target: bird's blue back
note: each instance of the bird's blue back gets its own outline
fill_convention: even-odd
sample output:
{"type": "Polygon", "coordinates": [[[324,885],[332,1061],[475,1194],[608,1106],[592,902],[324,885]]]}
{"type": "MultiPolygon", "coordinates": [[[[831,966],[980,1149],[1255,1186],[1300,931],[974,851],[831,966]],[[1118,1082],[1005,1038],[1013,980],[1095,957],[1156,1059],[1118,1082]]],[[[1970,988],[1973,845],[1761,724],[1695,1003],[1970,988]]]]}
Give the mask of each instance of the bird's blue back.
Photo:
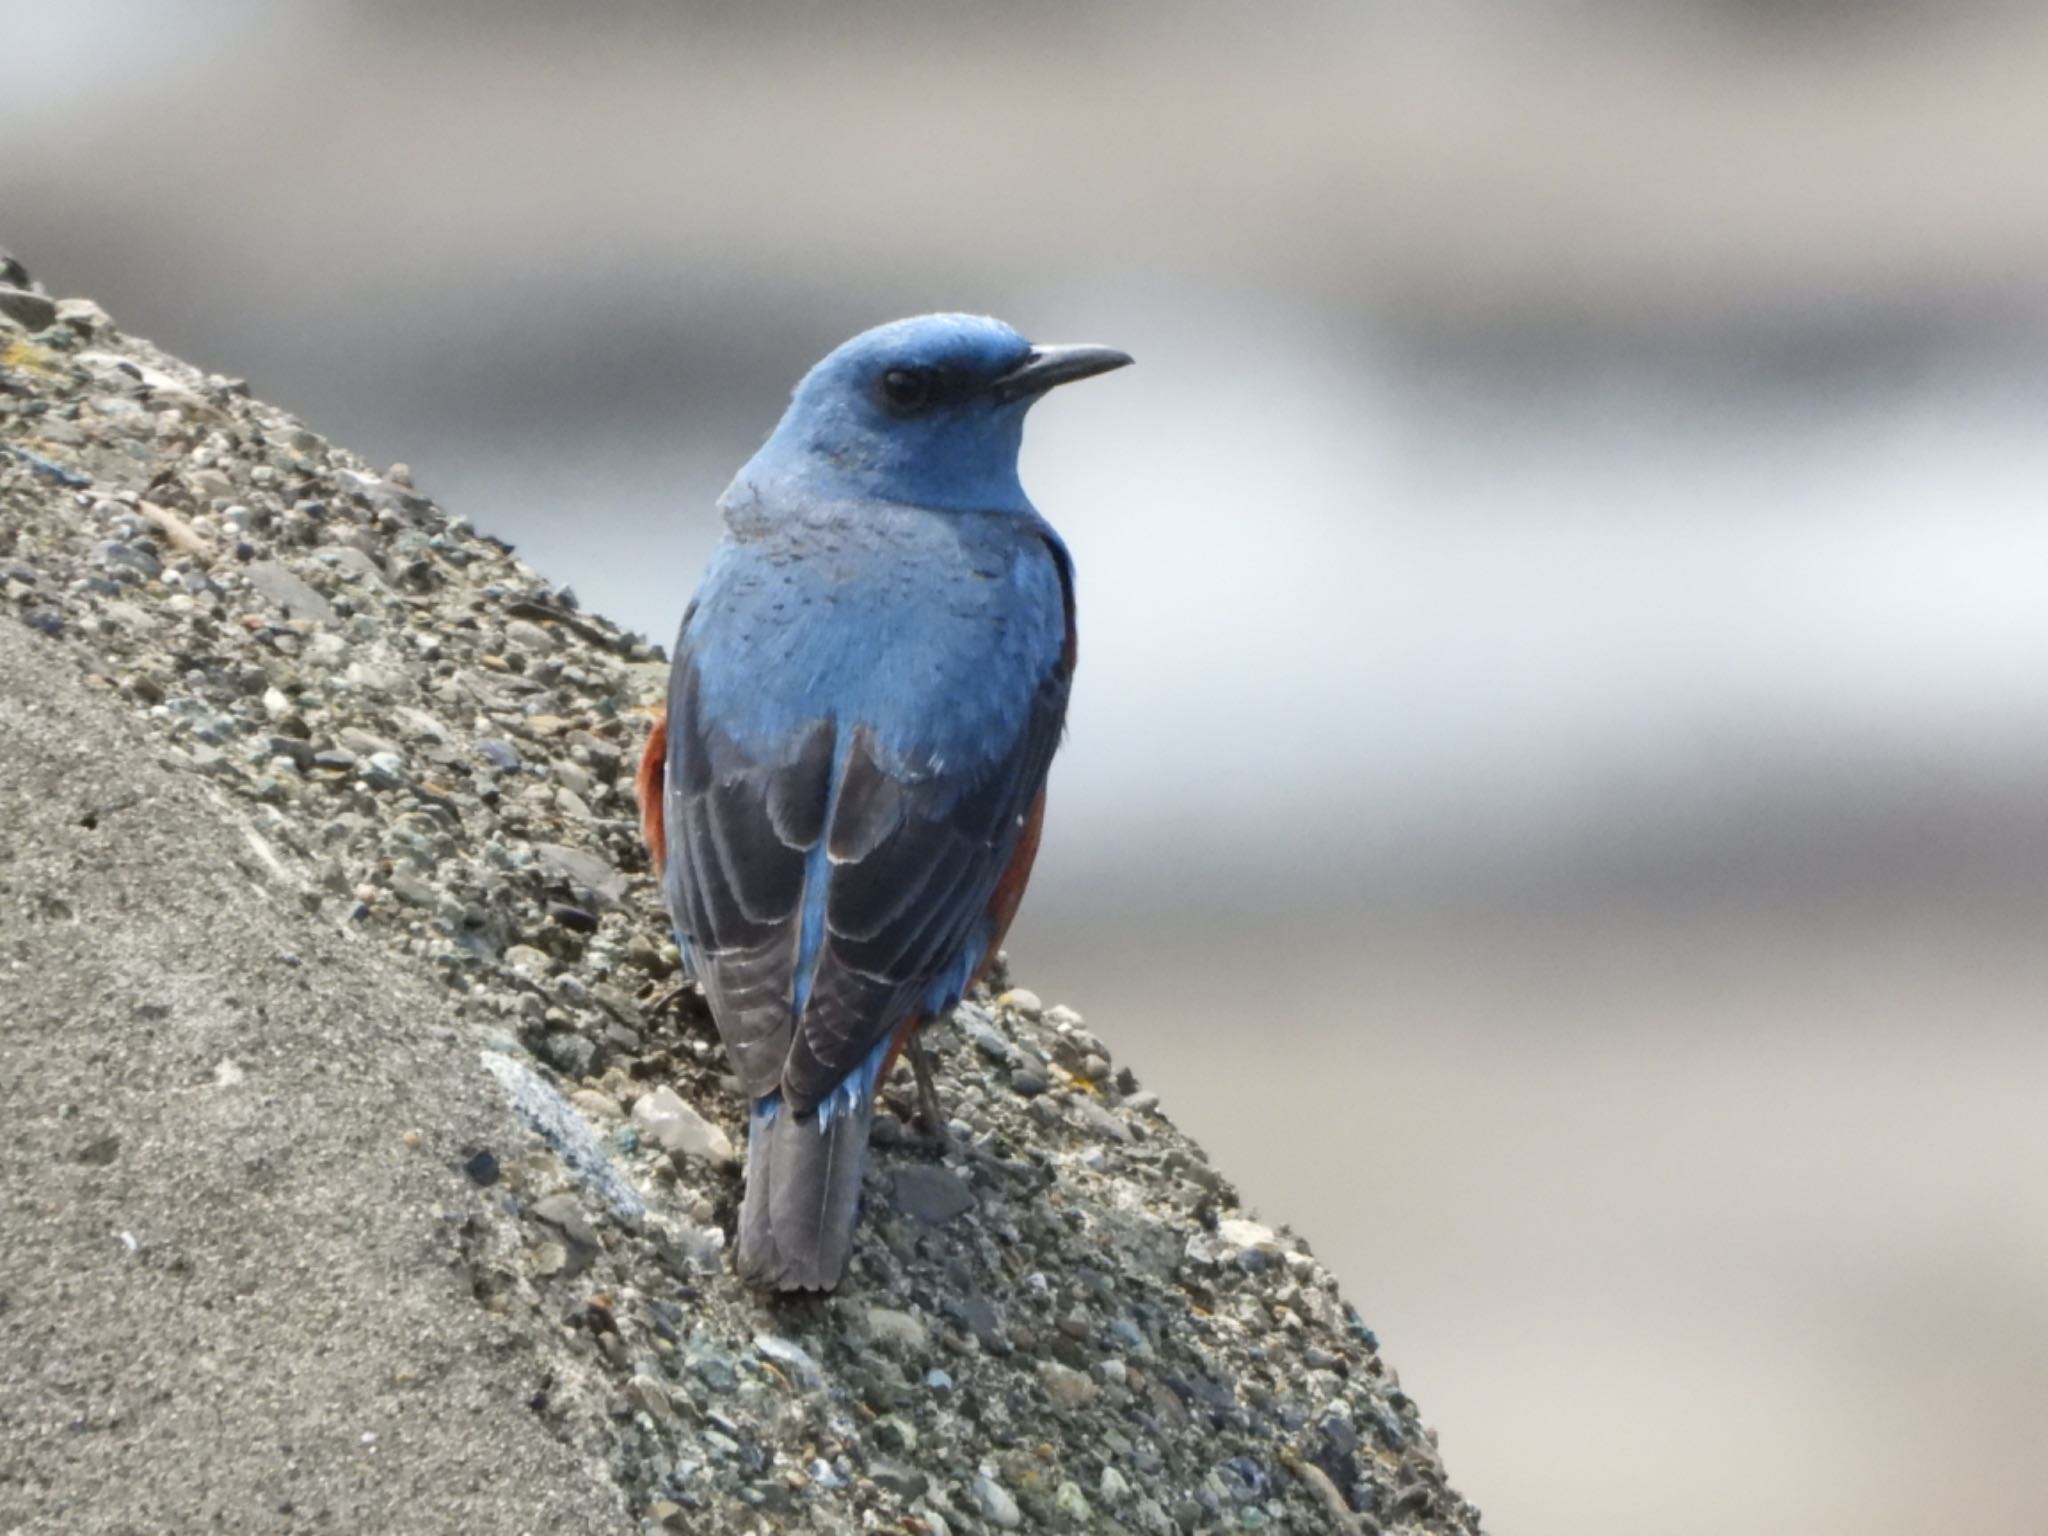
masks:
{"type": "Polygon", "coordinates": [[[913,780],[994,760],[1014,748],[1040,681],[1059,663],[1067,637],[1064,553],[1051,529],[1034,512],[942,513],[888,502],[836,501],[790,508],[748,501],[731,509],[731,529],[711,563],[682,637],[700,667],[706,713],[751,758],[771,757],[820,717],[867,726],[888,755],[891,775],[913,780]]]}

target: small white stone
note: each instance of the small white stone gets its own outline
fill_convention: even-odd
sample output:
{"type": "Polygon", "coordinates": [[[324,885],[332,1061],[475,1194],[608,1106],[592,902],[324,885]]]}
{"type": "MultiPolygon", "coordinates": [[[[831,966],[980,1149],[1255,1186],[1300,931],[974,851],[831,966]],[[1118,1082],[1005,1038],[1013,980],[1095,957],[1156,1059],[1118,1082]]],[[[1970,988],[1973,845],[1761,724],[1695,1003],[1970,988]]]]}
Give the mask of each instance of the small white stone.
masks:
{"type": "Polygon", "coordinates": [[[1001,1529],[1017,1529],[1022,1523],[1021,1511],[1014,1498],[988,1471],[984,1470],[976,1474],[972,1486],[976,1500],[987,1519],[1001,1529]]]}
{"type": "Polygon", "coordinates": [[[706,1159],[722,1165],[737,1161],[733,1145],[725,1132],[710,1122],[669,1087],[663,1085],[642,1096],[633,1106],[632,1119],[645,1135],[669,1152],[706,1159]]]}
{"type": "Polygon", "coordinates": [[[1078,1484],[1071,1480],[1063,1480],[1057,1486],[1054,1497],[1055,1505],[1077,1529],[1086,1529],[1092,1515],[1092,1510],[1078,1484]]]}
{"type": "Polygon", "coordinates": [[[871,1305],[867,1310],[867,1321],[871,1337],[876,1347],[920,1354],[927,1347],[928,1335],[924,1323],[912,1313],[871,1305]]]}
{"type": "Polygon", "coordinates": [[[629,1401],[658,1423],[666,1425],[673,1421],[673,1411],[667,1392],[659,1382],[650,1376],[640,1374],[630,1378],[626,1391],[629,1401]]]}
{"type": "Polygon", "coordinates": [[[514,945],[505,950],[504,959],[514,970],[533,976],[544,976],[552,967],[552,961],[545,953],[530,946],[514,945]]]}
{"type": "Polygon", "coordinates": [[[997,1000],[999,1005],[1027,1019],[1038,1019],[1043,1011],[1042,1002],[1036,994],[1024,989],[1013,989],[1001,995],[997,1000]]]}
{"type": "Polygon", "coordinates": [[[556,649],[556,642],[546,629],[529,621],[515,619],[506,626],[505,637],[509,644],[532,653],[545,653],[556,649]]]}
{"type": "Polygon", "coordinates": [[[1218,1236],[1228,1245],[1235,1248],[1272,1248],[1277,1246],[1276,1234],[1269,1228],[1256,1222],[1241,1218],[1225,1218],[1216,1223],[1218,1236]]]}

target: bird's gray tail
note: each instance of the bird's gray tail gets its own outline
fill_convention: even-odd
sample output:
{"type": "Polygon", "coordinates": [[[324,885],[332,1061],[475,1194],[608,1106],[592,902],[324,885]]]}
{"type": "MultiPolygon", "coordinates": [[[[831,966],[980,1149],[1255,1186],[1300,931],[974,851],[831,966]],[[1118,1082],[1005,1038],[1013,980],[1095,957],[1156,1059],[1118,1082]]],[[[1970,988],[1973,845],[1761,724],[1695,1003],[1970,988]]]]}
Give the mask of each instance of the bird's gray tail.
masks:
{"type": "Polygon", "coordinates": [[[842,1277],[849,1259],[872,1117],[872,1101],[863,1096],[857,1107],[836,1106],[827,1128],[816,1110],[798,1115],[786,1102],[769,1109],[757,1102],[750,1118],[744,1194],[739,1216],[735,1263],[741,1275],[752,1283],[785,1291],[834,1289],[842,1277]]]}

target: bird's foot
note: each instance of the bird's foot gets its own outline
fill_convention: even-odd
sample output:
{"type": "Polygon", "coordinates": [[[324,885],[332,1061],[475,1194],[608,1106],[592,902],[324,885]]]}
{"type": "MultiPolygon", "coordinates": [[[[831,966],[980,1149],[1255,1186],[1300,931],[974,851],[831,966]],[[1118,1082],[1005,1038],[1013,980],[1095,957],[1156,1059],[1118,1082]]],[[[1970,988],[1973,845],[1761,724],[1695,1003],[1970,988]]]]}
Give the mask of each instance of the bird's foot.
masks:
{"type": "Polygon", "coordinates": [[[927,1137],[943,1151],[952,1144],[946,1117],[940,1105],[929,1059],[918,1035],[913,1034],[906,1044],[905,1052],[910,1062],[917,1092],[918,1116],[927,1137]]]}
{"type": "Polygon", "coordinates": [[[696,989],[693,982],[684,981],[644,1006],[649,1018],[672,1016],[679,1021],[684,1020],[687,1013],[686,1004],[696,989]]]}

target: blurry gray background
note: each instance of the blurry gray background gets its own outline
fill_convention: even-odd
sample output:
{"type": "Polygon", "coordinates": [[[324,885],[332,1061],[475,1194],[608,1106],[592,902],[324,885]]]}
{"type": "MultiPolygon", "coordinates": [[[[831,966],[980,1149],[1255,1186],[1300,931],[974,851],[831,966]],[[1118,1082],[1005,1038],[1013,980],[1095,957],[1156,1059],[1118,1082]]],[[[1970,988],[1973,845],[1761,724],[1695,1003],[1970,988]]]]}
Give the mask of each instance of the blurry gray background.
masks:
{"type": "Polygon", "coordinates": [[[1467,1494],[1520,1535],[2047,1529],[2048,1160],[2048,600],[2048,11],[2037,5],[1644,0],[1283,6],[629,8],[0,1],[0,233],[44,280],[388,462],[613,615],[667,640],[716,530],[712,502],[814,356],[871,322],[936,307],[995,311],[1041,339],[1114,342],[1141,366],[1053,399],[1031,424],[1025,478],[1081,567],[1084,663],[1038,882],[1011,944],[1024,982],[1079,1007],[1272,1217],[1307,1231],[1401,1364],[1467,1494]]]}

